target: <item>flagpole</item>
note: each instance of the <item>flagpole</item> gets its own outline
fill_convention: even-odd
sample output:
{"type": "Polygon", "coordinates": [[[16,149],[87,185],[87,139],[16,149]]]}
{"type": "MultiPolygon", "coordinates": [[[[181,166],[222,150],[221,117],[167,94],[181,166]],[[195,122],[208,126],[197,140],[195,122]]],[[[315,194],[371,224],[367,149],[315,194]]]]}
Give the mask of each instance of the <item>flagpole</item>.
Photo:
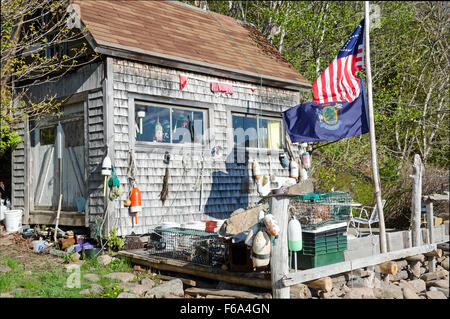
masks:
{"type": "Polygon", "coordinates": [[[365,25],[364,30],[365,34],[365,53],[364,51],[365,58],[367,81],[368,104],[369,122],[369,128],[372,164],[372,171],[374,187],[374,190],[379,217],[380,250],[382,254],[387,252],[386,243],[386,238],[384,216],[381,195],[380,182],[377,163],[377,155],[375,133],[375,126],[373,110],[372,83],[370,60],[370,49],[369,26],[369,1],[364,1],[365,17],[365,25]]]}

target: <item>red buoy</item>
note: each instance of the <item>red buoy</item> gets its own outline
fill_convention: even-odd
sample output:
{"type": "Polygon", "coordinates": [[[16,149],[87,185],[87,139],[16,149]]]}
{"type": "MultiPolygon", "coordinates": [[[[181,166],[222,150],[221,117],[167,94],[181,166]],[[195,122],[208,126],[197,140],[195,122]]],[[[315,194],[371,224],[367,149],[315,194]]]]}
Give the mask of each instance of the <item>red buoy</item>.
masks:
{"type": "Polygon", "coordinates": [[[135,187],[131,190],[131,194],[130,199],[131,200],[130,211],[131,213],[135,213],[136,223],[137,225],[137,214],[138,212],[142,212],[141,193],[139,189],[136,187],[135,187]]]}

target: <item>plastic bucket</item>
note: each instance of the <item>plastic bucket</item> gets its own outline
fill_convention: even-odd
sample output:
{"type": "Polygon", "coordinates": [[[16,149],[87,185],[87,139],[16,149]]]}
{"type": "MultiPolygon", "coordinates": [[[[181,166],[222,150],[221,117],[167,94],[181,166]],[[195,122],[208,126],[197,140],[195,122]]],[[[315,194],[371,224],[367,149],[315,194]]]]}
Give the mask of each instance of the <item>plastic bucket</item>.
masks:
{"type": "Polygon", "coordinates": [[[33,244],[33,251],[38,252],[47,247],[48,247],[49,243],[43,240],[37,240],[32,242],[33,244]]]}
{"type": "Polygon", "coordinates": [[[208,220],[203,222],[205,222],[205,231],[210,232],[214,232],[215,229],[217,225],[217,221],[208,220]]]}
{"type": "Polygon", "coordinates": [[[4,212],[5,216],[5,220],[4,220],[7,232],[14,232],[19,231],[22,225],[22,210],[8,210],[4,212]]]}

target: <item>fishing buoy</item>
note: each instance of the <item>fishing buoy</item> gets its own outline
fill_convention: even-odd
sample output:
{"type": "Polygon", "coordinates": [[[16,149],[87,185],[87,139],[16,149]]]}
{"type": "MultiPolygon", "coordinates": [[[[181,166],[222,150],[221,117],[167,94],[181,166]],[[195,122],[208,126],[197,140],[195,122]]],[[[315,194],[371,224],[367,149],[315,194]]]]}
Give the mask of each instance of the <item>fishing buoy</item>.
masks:
{"type": "Polygon", "coordinates": [[[264,222],[266,229],[270,235],[274,236],[278,236],[280,232],[280,228],[275,218],[272,214],[266,214],[264,218],[264,222]]]}
{"type": "MultiPolygon", "coordinates": [[[[302,234],[301,225],[299,221],[293,216],[288,225],[288,248],[290,252],[291,250],[291,256],[293,253],[294,257],[294,268],[297,272],[297,252],[301,250],[302,250],[302,234]]],[[[291,261],[290,264],[291,266],[291,261]]]]}
{"type": "Polygon", "coordinates": [[[253,166],[253,172],[254,176],[258,181],[261,175],[260,167],[258,162],[255,160],[254,159],[253,166]]]}
{"type": "Polygon", "coordinates": [[[131,190],[131,194],[130,198],[131,202],[130,208],[130,212],[135,214],[135,215],[136,225],[137,223],[137,214],[138,212],[142,212],[141,193],[139,189],[136,187],[135,187],[131,190]]]}
{"type": "Polygon", "coordinates": [[[305,169],[309,169],[311,166],[311,157],[309,153],[310,152],[306,152],[302,153],[302,162],[303,166],[305,169]]]}
{"type": "Polygon", "coordinates": [[[248,233],[244,242],[246,245],[251,247],[253,244],[253,240],[255,235],[259,229],[259,224],[255,224],[250,228],[248,233]]]}
{"type": "Polygon", "coordinates": [[[106,189],[107,177],[110,176],[111,176],[112,170],[111,159],[107,156],[106,156],[103,161],[102,166],[102,170],[101,172],[104,177],[104,196],[106,196],[106,189]]]}
{"type": "Polygon", "coordinates": [[[279,157],[280,159],[281,164],[283,168],[287,168],[289,165],[289,160],[287,156],[283,153],[281,153],[279,157]]]}
{"type": "Polygon", "coordinates": [[[270,263],[271,242],[268,234],[264,231],[259,230],[255,236],[253,240],[252,251],[252,260],[255,267],[259,267],[266,266],[270,263]]]}
{"type": "Polygon", "coordinates": [[[139,130],[140,134],[143,134],[143,118],[145,117],[146,113],[144,110],[141,110],[137,112],[137,116],[139,119],[139,130]]]}
{"type": "Polygon", "coordinates": [[[297,179],[299,176],[299,172],[298,163],[293,159],[291,159],[290,164],[290,177],[293,178],[297,179]]]}
{"type": "Polygon", "coordinates": [[[298,251],[302,250],[302,234],[301,225],[299,221],[293,216],[288,225],[288,249],[291,251],[298,251]]]}
{"type": "Polygon", "coordinates": [[[302,168],[301,167],[300,172],[301,181],[307,180],[308,178],[308,174],[305,168],[302,168]]]}

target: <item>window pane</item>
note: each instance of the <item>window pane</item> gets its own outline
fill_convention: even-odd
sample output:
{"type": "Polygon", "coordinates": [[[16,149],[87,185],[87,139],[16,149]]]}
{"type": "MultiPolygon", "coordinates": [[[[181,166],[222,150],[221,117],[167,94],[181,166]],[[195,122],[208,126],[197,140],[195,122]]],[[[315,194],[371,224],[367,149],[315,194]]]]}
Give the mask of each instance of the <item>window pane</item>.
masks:
{"type": "MultiPolygon", "coordinates": [[[[169,108],[150,106],[145,107],[137,106],[135,111],[145,110],[145,116],[142,120],[142,135],[138,130],[136,141],[144,141],[157,142],[170,143],[170,115],[169,108]]],[[[139,126],[139,118],[137,118],[139,126]]]]}
{"type": "Polygon", "coordinates": [[[65,138],[65,147],[70,147],[83,146],[84,144],[84,123],[83,119],[78,121],[68,122],[62,124],[64,132],[65,138]]]}
{"type": "Polygon", "coordinates": [[[40,144],[42,145],[46,145],[55,144],[56,130],[56,126],[52,126],[54,127],[44,128],[40,129],[40,144]]]}
{"type": "Polygon", "coordinates": [[[259,119],[259,139],[261,148],[276,149],[282,149],[282,139],[281,122],[280,120],[264,119],[259,119]]]}
{"type": "Polygon", "coordinates": [[[257,119],[252,117],[233,115],[232,117],[234,136],[234,142],[236,146],[245,147],[247,142],[249,147],[257,147],[258,140],[257,139],[257,119]]]}
{"type": "Polygon", "coordinates": [[[203,112],[199,111],[186,110],[178,109],[172,109],[172,129],[173,135],[172,142],[181,144],[194,142],[197,143],[203,143],[204,119],[203,112]]]}

